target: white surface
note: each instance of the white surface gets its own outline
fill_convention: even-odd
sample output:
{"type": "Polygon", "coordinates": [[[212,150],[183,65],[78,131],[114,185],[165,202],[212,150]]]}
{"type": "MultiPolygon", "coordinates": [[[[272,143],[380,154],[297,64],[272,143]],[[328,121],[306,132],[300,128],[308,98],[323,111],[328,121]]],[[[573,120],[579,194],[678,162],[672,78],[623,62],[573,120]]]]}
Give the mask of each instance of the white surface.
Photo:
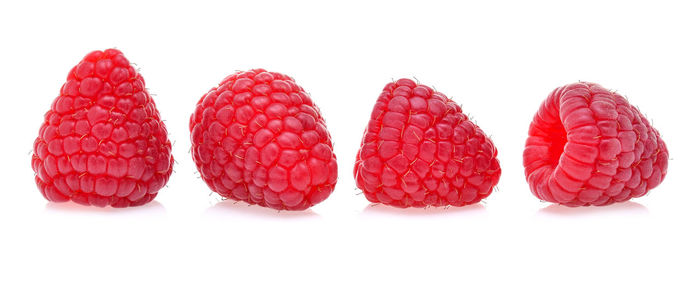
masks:
{"type": "Polygon", "coordinates": [[[499,279],[597,280],[601,279],[698,280],[699,243],[698,112],[700,50],[698,6],[691,2],[664,1],[662,5],[633,2],[590,1],[574,3],[520,1],[481,4],[385,2],[302,3],[242,1],[238,3],[144,3],[137,1],[84,2],[80,3],[9,1],[0,4],[0,83],[3,93],[0,108],[3,187],[0,199],[0,280],[133,280],[296,279],[398,280],[499,279]],[[177,165],[168,185],[150,205],[127,209],[99,209],[45,202],[34,185],[29,153],[45,111],[59,91],[69,69],[91,50],[117,47],[139,67],[169,129],[177,165]],[[303,213],[277,212],[243,204],[220,203],[199,178],[189,154],[188,119],[198,98],[232,71],[259,67],[290,74],[309,92],[324,114],[335,145],[339,168],[339,182],[329,199],[303,213]],[[400,210],[370,205],[354,186],[352,167],[361,136],[376,98],[386,83],[400,77],[414,77],[454,98],[491,136],[499,149],[503,175],[497,190],[482,204],[465,208],[400,210]],[[541,202],[531,195],[524,178],[521,157],[528,125],[542,100],[554,87],[579,80],[598,82],[625,95],[654,121],[669,146],[671,158],[667,180],[645,197],[611,207],[570,209],[541,202]]]}

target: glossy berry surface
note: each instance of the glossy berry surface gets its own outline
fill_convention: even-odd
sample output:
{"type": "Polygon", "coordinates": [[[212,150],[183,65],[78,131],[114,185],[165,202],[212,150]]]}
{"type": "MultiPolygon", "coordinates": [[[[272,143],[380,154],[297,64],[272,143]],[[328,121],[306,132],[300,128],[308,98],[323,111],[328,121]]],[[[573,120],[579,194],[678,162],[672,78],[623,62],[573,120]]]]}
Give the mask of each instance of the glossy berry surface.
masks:
{"type": "Polygon", "coordinates": [[[489,195],[498,181],[501,173],[496,147],[480,128],[469,120],[458,105],[444,95],[426,86],[417,84],[409,79],[401,79],[386,85],[375,105],[363,137],[354,168],[354,174],[357,185],[369,201],[402,208],[411,207],[440,206],[461,206],[476,203],[489,195]]]}
{"type": "Polygon", "coordinates": [[[227,198],[280,210],[304,210],[326,199],[334,189],[337,179],[337,165],[330,136],[319,110],[305,91],[290,76],[261,69],[255,69],[230,75],[200,99],[190,119],[190,127],[193,159],[203,179],[211,190],[227,198]]]}
{"type": "Polygon", "coordinates": [[[525,174],[533,194],[540,199],[569,206],[606,205],[642,196],[661,182],[667,174],[668,151],[658,132],[640,112],[636,107],[630,105],[627,99],[596,84],[581,82],[557,88],[545,100],[531,123],[524,153],[525,174]]]}
{"type": "Polygon", "coordinates": [[[119,50],[108,49],[90,53],[71,70],[57,97],[46,114],[34,144],[32,160],[32,167],[36,174],[36,183],[43,196],[50,201],[61,202],[70,200],[83,205],[122,207],[143,205],[153,200],[161,188],[167,183],[172,171],[171,143],[168,139],[166,128],[152,99],[146,90],[144,80],[119,50]]]}

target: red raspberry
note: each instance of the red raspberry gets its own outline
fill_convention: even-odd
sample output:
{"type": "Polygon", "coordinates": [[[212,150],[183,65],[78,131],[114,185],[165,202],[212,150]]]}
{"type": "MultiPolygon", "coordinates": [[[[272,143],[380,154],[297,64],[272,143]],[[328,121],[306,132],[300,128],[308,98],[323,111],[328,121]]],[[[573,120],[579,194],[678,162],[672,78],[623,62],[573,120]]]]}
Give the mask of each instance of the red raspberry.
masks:
{"type": "Polygon", "coordinates": [[[498,181],[501,173],[495,146],[479,127],[470,121],[458,105],[441,93],[423,85],[418,85],[409,79],[401,79],[385,86],[376,103],[364,135],[354,168],[354,173],[357,184],[369,201],[402,208],[411,207],[440,206],[462,206],[475,203],[488,196],[498,181]]]}
{"type": "Polygon", "coordinates": [[[150,202],[167,182],[172,171],[171,143],[168,139],[166,128],[152,99],[148,93],[143,79],[118,49],[108,49],[90,53],[70,71],[66,81],[45,117],[34,145],[32,167],[36,174],[36,182],[42,194],[50,201],[62,202],[70,200],[85,205],[121,207],[136,206],[150,202]]]}
{"type": "Polygon", "coordinates": [[[238,72],[225,78],[218,86],[212,89],[200,99],[190,119],[190,127],[193,159],[202,177],[211,189],[224,197],[281,210],[304,210],[326,199],[334,189],[337,179],[337,165],[330,136],[320,112],[307,93],[290,76],[261,69],[255,69],[244,72],[238,72]]]}
{"type": "Polygon", "coordinates": [[[571,206],[605,205],[628,200],[634,197],[640,197],[659,184],[665,178],[668,161],[668,151],[657,130],[653,128],[636,107],[631,106],[625,98],[596,84],[582,82],[568,85],[555,89],[543,103],[531,124],[524,154],[525,173],[533,194],[543,200],[571,206]]]}

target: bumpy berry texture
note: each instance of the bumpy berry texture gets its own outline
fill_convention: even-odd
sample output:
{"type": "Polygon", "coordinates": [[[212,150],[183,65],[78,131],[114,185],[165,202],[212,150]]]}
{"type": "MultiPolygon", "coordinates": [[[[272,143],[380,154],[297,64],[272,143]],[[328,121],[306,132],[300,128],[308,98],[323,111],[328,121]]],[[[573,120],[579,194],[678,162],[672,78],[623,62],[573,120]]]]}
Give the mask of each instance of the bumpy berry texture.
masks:
{"type": "Polygon", "coordinates": [[[261,69],[256,69],[244,72],[238,72],[225,78],[218,86],[212,89],[200,99],[190,120],[192,155],[198,170],[210,189],[224,197],[279,210],[304,210],[326,199],[334,189],[337,179],[337,165],[330,136],[319,110],[305,91],[290,76],[261,69]]]}
{"type": "Polygon", "coordinates": [[[666,175],[668,160],[668,151],[658,132],[637,109],[628,103],[627,99],[596,84],[580,82],[557,88],[544,101],[531,124],[524,154],[525,173],[532,192],[537,197],[544,200],[570,206],[605,205],[629,200],[634,197],[640,197],[659,184],[666,175]]]}
{"type": "Polygon", "coordinates": [[[32,167],[36,174],[36,183],[43,196],[50,201],[61,202],[70,200],[83,205],[122,207],[142,205],[152,201],[171,176],[173,159],[165,125],[161,120],[153,100],[146,90],[143,77],[134,69],[120,51],[112,49],[90,53],[71,70],[57,97],[46,114],[34,146],[32,167]]]}
{"type": "Polygon", "coordinates": [[[354,168],[355,181],[369,201],[402,208],[411,207],[440,206],[461,206],[476,203],[489,195],[499,179],[501,172],[497,157],[497,149],[480,128],[469,120],[458,105],[441,93],[423,85],[419,85],[408,79],[401,79],[395,82],[387,84],[376,103],[364,135],[354,168]]]}

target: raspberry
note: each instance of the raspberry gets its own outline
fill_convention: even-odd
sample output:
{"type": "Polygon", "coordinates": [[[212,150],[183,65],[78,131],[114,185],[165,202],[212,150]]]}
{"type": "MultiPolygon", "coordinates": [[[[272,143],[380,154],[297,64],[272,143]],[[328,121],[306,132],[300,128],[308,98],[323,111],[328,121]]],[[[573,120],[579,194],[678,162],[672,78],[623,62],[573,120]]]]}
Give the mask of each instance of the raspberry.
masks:
{"type": "Polygon", "coordinates": [[[479,127],[470,121],[458,105],[441,93],[423,85],[418,85],[409,79],[400,79],[386,85],[376,103],[364,135],[354,168],[354,174],[357,185],[363,192],[368,200],[375,203],[381,203],[401,208],[433,206],[462,206],[475,203],[488,196],[498,181],[501,173],[495,146],[479,127]]]}
{"type": "Polygon", "coordinates": [[[83,205],[122,207],[143,205],[154,199],[158,192],[167,182],[172,171],[171,143],[168,139],[166,128],[152,99],[148,93],[143,79],[118,49],[108,49],[90,53],[71,70],[57,97],[46,114],[38,136],[34,143],[32,167],[36,174],[35,181],[43,196],[50,201],[61,202],[70,200],[83,205]]]}
{"type": "Polygon", "coordinates": [[[190,127],[193,159],[202,177],[210,189],[226,198],[243,201],[279,210],[304,210],[326,199],[334,189],[337,179],[337,165],[330,136],[318,108],[304,90],[290,76],[261,69],[256,69],[244,72],[238,72],[225,78],[218,86],[212,89],[200,99],[190,119],[190,127]]]}
{"type": "Polygon", "coordinates": [[[582,82],[567,85],[554,90],[543,103],[530,126],[523,159],[527,179],[533,194],[540,199],[569,206],[605,205],[628,200],[634,197],[640,197],[659,184],[666,175],[668,160],[668,151],[657,130],[653,128],[636,107],[631,106],[625,98],[596,84],[582,82]]]}

